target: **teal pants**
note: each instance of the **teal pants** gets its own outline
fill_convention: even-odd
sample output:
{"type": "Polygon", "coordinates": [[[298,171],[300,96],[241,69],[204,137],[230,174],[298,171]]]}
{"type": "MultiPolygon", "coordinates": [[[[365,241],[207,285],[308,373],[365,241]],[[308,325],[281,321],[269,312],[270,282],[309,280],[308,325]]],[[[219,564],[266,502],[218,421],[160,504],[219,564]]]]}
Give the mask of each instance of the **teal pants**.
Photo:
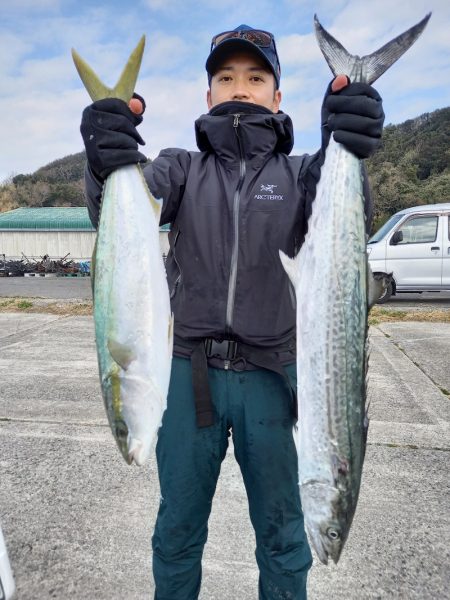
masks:
{"type": "MultiPolygon", "coordinates": [[[[207,525],[221,465],[226,453],[230,430],[232,435],[235,456],[241,470],[248,497],[250,516],[256,537],[256,558],[259,569],[259,600],[306,600],[306,577],[312,560],[305,532],[299,496],[297,456],[292,434],[293,422],[291,396],[287,385],[280,375],[265,370],[238,372],[209,368],[208,375],[216,416],[214,426],[199,429],[196,424],[190,360],[174,357],[167,407],[159,433],[156,451],[161,491],[161,501],[153,538],[153,569],[156,589],[155,600],[197,600],[201,583],[201,561],[208,530],[207,525]]],[[[295,378],[295,364],[287,368],[290,377],[295,378]]]]}

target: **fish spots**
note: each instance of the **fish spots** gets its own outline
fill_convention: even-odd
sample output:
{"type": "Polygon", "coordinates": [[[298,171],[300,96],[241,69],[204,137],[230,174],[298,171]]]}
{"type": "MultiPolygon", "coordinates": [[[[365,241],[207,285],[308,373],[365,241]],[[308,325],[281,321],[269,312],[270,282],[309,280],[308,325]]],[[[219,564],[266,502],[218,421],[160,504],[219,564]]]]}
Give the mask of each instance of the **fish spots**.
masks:
{"type": "Polygon", "coordinates": [[[334,454],[332,458],[332,462],[333,474],[336,481],[343,477],[348,477],[350,470],[350,466],[348,460],[344,458],[340,458],[334,454]]]}

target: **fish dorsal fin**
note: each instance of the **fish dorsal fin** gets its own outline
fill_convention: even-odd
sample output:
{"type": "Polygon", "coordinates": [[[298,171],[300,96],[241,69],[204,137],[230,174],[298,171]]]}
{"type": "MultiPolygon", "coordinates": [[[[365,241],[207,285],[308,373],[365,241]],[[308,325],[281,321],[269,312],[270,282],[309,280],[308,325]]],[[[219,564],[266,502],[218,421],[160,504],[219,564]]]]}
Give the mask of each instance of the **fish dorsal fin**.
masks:
{"type": "Polygon", "coordinates": [[[135,351],[131,347],[121,343],[116,340],[110,337],[107,342],[107,346],[110,353],[115,362],[125,370],[127,370],[132,362],[137,358],[135,351]]]}
{"type": "Polygon", "coordinates": [[[344,74],[348,76],[352,82],[363,82],[371,84],[396,62],[414,43],[423,31],[431,16],[429,12],[421,21],[383,46],[372,54],[361,57],[357,55],[352,55],[328,32],[323,27],[315,14],[314,19],[315,31],[319,46],[330,68],[334,75],[344,74]]]}
{"type": "Polygon", "coordinates": [[[145,43],[145,37],[144,34],[131,54],[122,72],[116,85],[112,89],[104,84],[93,70],[81,57],[73,48],[72,51],[72,56],[76,67],[82,81],[92,100],[95,101],[107,98],[118,98],[128,103],[133,95],[142,59],[145,43]]]}

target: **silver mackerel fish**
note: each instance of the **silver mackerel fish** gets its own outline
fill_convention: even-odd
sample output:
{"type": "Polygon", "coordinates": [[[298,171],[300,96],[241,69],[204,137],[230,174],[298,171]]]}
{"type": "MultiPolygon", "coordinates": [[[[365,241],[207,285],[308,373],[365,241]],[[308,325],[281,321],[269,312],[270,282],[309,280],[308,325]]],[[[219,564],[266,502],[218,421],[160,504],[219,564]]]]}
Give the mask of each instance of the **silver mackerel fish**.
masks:
{"type": "MultiPolygon", "coordinates": [[[[93,285],[95,330],[101,389],[110,426],[119,448],[127,463],[142,465],[148,456],[166,406],[171,367],[173,338],[173,319],[171,314],[168,286],[159,241],[159,224],[162,202],[155,199],[150,193],[139,165],[130,165],[118,169],[107,177],[103,190],[99,225],[93,259],[93,285]]],[[[93,101],[109,97],[119,98],[127,102],[132,98],[144,48],[144,37],[132,54],[116,86],[112,89],[106,87],[76,52],[72,52],[77,69],[93,101]]]]}
{"type": "MultiPolygon", "coordinates": [[[[367,263],[362,167],[360,160],[331,138],[328,145],[304,244],[294,260],[280,252],[281,260],[295,288],[297,303],[297,380],[299,420],[294,432],[299,460],[299,483],[306,528],[312,545],[319,559],[326,564],[330,558],[337,563],[349,532],[358,499],[365,451],[368,423],[366,409],[366,392],[368,308],[381,295],[383,281],[374,282],[367,263]]],[[[316,35],[320,47],[334,75],[347,75],[351,81],[372,83],[398,59],[414,42],[423,30],[430,14],[419,23],[369,56],[352,56],[323,28],[315,16],[316,35]]]]}

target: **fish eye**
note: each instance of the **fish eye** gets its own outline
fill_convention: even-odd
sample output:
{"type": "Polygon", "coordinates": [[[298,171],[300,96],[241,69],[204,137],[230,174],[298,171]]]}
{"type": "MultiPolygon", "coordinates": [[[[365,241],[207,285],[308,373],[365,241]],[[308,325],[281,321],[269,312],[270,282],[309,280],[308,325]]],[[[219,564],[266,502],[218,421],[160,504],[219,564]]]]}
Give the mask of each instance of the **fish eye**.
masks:
{"type": "Polygon", "coordinates": [[[115,425],[115,433],[117,438],[121,440],[126,439],[128,435],[128,429],[126,425],[123,421],[117,421],[115,425]]]}
{"type": "Polygon", "coordinates": [[[333,528],[328,528],[326,533],[328,538],[333,541],[335,541],[339,539],[340,537],[340,532],[337,530],[333,528]]]}

